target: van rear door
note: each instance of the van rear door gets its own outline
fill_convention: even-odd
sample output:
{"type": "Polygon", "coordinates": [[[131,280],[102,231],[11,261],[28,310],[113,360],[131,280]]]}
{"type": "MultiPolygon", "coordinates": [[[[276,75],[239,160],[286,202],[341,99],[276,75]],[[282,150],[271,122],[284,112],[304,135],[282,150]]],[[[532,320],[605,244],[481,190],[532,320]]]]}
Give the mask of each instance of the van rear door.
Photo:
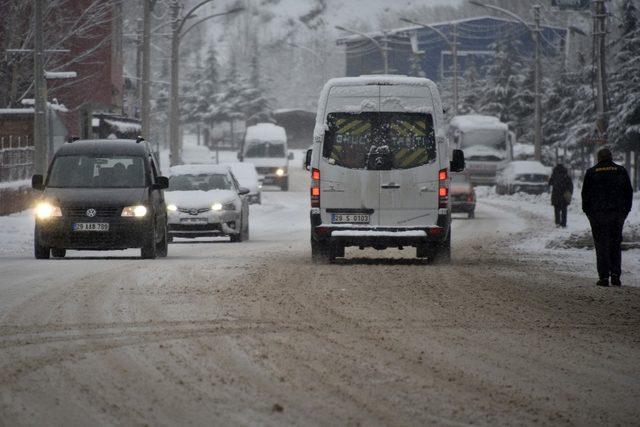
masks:
{"type": "Polygon", "coordinates": [[[386,142],[390,151],[391,161],[387,168],[380,171],[380,225],[391,227],[424,226],[436,224],[438,215],[439,166],[433,114],[433,100],[427,87],[419,87],[394,85],[381,87],[380,110],[380,120],[386,142]]]}

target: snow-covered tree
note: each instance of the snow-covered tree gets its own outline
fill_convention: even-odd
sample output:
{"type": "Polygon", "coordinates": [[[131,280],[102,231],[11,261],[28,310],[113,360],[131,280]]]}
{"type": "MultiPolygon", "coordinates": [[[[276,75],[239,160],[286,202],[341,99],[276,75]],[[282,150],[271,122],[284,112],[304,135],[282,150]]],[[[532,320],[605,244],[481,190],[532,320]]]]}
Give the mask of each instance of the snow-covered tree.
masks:
{"type": "Polygon", "coordinates": [[[521,72],[523,68],[522,63],[513,43],[509,40],[505,40],[496,42],[494,47],[495,51],[493,62],[488,65],[486,73],[487,77],[487,85],[483,94],[481,102],[481,113],[495,116],[512,127],[515,127],[517,123],[517,117],[515,113],[515,102],[516,96],[520,90],[522,81],[521,76],[521,72]]]}
{"type": "Polygon", "coordinates": [[[472,61],[464,72],[462,81],[461,90],[459,95],[460,99],[460,103],[459,114],[473,114],[478,112],[480,100],[483,92],[484,81],[480,77],[474,61],[472,61]]]}
{"type": "Polygon", "coordinates": [[[612,75],[610,85],[612,96],[612,112],[609,130],[610,141],[625,150],[636,149],[640,141],[640,18],[637,4],[637,0],[623,0],[621,10],[622,14],[621,33],[618,44],[619,48],[615,58],[615,70],[612,75]]]}

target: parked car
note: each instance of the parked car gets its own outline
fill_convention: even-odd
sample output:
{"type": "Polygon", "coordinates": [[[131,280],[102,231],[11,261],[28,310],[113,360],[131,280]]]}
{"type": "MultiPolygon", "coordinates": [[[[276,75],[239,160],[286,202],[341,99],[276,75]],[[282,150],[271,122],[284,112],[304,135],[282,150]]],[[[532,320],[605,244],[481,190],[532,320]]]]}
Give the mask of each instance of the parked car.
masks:
{"type": "Polygon", "coordinates": [[[293,153],[288,153],[287,146],[287,136],[284,128],[270,123],[259,123],[253,126],[249,126],[246,131],[242,149],[238,156],[240,161],[251,163],[255,166],[258,173],[264,185],[279,186],[282,191],[288,191],[289,185],[288,169],[289,165],[289,160],[293,160],[293,153]]]}
{"type": "Polygon", "coordinates": [[[34,240],[34,254],[37,259],[47,259],[51,256],[64,257],[68,249],[104,250],[140,248],[142,258],[167,257],[167,215],[163,191],[168,185],[168,178],[159,175],[157,162],[148,143],[140,140],[78,140],[65,144],[56,152],[45,181],[42,175],[33,175],[31,187],[42,192],[35,209],[36,217],[34,240]]]}
{"type": "Polygon", "coordinates": [[[537,161],[514,161],[509,163],[499,172],[496,182],[496,190],[497,194],[513,194],[517,192],[523,192],[531,194],[540,194],[544,192],[548,189],[548,182],[551,172],[551,168],[545,166],[541,163],[537,161]]]}
{"type": "Polygon", "coordinates": [[[241,186],[248,189],[250,191],[247,197],[250,204],[261,204],[261,197],[262,183],[259,178],[258,174],[254,165],[250,163],[239,162],[223,163],[222,165],[229,167],[241,186]]]}
{"type": "Polygon", "coordinates": [[[186,238],[213,236],[229,236],[232,242],[241,242],[249,239],[249,209],[247,197],[249,190],[240,185],[228,166],[209,164],[192,164],[171,167],[169,185],[166,195],[168,215],[168,225],[170,241],[175,237],[186,238]]]}
{"type": "Polygon", "coordinates": [[[437,85],[428,79],[396,76],[364,76],[355,78],[341,78],[328,81],[321,95],[316,123],[327,123],[316,127],[313,149],[308,154],[311,171],[311,257],[318,262],[330,262],[345,255],[345,246],[380,248],[415,246],[417,257],[448,262],[451,251],[451,207],[449,203],[449,171],[461,172],[464,167],[464,156],[461,150],[453,150],[453,160],[449,162],[449,146],[447,138],[436,139],[437,130],[443,133],[446,126],[437,85]],[[354,104],[363,108],[354,110],[354,104]]]}
{"type": "Polygon", "coordinates": [[[451,176],[450,200],[452,213],[466,213],[469,218],[474,218],[475,214],[476,200],[476,196],[474,186],[470,181],[467,173],[452,173],[451,176]]]}

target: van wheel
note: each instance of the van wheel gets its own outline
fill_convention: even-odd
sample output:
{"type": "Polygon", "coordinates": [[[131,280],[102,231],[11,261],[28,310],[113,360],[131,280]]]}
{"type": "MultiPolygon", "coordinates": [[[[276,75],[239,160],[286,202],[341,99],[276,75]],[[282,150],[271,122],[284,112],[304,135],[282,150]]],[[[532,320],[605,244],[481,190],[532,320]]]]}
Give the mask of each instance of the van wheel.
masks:
{"type": "Polygon", "coordinates": [[[66,249],[56,248],[52,248],[51,250],[51,254],[53,257],[60,258],[64,258],[66,254],[66,249]]]}
{"type": "Polygon", "coordinates": [[[50,248],[41,245],[40,242],[38,235],[38,231],[37,228],[34,234],[34,255],[36,259],[49,259],[50,257],[50,248]]]}
{"type": "Polygon", "coordinates": [[[289,184],[288,177],[281,186],[281,191],[288,191],[289,189],[289,184]]]}
{"type": "Polygon", "coordinates": [[[151,228],[150,235],[146,237],[145,241],[141,249],[141,258],[146,259],[155,259],[157,255],[156,229],[155,224],[154,223],[151,228]]]}
{"type": "Polygon", "coordinates": [[[166,226],[164,229],[162,241],[158,244],[157,251],[157,256],[162,257],[167,257],[168,253],[168,240],[169,238],[167,228],[166,226]]]}
{"type": "Polygon", "coordinates": [[[318,242],[311,238],[311,245],[312,261],[317,264],[326,264],[332,262],[335,258],[335,252],[332,251],[330,245],[318,242]]]}
{"type": "Polygon", "coordinates": [[[451,261],[451,231],[450,229],[447,238],[442,242],[435,247],[430,258],[431,263],[436,264],[449,264],[451,261]]]}

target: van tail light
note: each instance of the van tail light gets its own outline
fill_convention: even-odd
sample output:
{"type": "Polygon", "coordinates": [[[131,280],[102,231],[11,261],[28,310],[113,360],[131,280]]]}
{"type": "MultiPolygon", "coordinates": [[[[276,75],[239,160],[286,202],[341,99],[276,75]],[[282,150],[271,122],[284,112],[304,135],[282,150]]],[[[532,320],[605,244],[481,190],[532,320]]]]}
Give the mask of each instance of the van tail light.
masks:
{"type": "Polygon", "coordinates": [[[439,209],[445,209],[448,207],[449,193],[449,188],[448,173],[447,169],[443,169],[439,171],[439,189],[438,193],[439,197],[439,209]]]}
{"type": "Polygon", "coordinates": [[[310,191],[311,195],[311,208],[320,208],[320,171],[314,167],[311,172],[311,187],[310,191]]]}
{"type": "Polygon", "coordinates": [[[474,196],[471,192],[468,196],[467,201],[469,202],[473,202],[474,200],[474,196]]]}

